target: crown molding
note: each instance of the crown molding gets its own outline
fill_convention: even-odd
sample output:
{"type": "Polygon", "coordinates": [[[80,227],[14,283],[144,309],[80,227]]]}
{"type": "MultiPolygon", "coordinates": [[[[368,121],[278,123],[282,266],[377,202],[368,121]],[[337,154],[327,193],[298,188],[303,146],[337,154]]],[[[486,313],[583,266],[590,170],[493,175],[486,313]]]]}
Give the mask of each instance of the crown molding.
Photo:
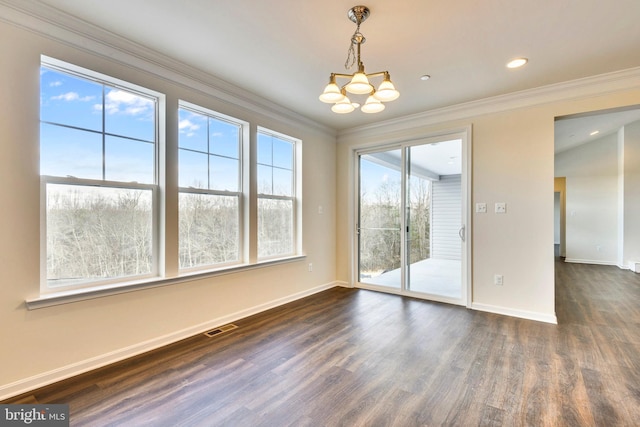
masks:
{"type": "Polygon", "coordinates": [[[102,28],[70,15],[46,4],[22,0],[0,0],[0,20],[46,38],[80,50],[156,76],[192,90],[200,92],[251,113],[256,113],[287,124],[293,127],[298,127],[302,124],[332,138],[336,137],[336,130],[261,97],[203,71],[184,64],[169,57],[102,28]]]}
{"type": "Polygon", "coordinates": [[[256,113],[294,127],[304,125],[340,142],[350,141],[354,138],[375,137],[391,133],[405,133],[412,129],[450,121],[463,120],[478,116],[561,101],[574,100],[582,98],[607,94],[640,87],[640,67],[603,74],[477,100],[338,131],[209,74],[179,62],[158,52],[133,42],[116,34],[65,13],[49,5],[27,0],[0,0],[0,20],[76,49],[114,61],[126,67],[135,68],[212,97],[251,113],[256,113]]]}
{"type": "Polygon", "coordinates": [[[457,120],[466,120],[473,117],[546,104],[561,101],[568,101],[618,92],[640,87],[640,67],[632,68],[545,86],[467,102],[376,123],[348,129],[338,132],[338,142],[341,143],[365,137],[378,137],[382,134],[395,134],[405,132],[411,129],[457,120]]]}

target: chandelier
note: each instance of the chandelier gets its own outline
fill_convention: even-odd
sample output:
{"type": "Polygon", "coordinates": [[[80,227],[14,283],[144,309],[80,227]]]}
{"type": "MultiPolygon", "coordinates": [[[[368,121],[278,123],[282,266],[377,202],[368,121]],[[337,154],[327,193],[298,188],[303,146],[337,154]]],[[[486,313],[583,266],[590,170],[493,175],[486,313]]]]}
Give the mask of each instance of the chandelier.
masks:
{"type": "Polygon", "coordinates": [[[360,25],[370,16],[370,10],[365,6],[355,6],[348,11],[348,18],[358,26],[352,36],[345,67],[348,71],[357,62],[357,71],[352,74],[331,73],[329,83],[319,97],[320,101],[335,104],[330,108],[334,112],[340,114],[349,113],[360,107],[360,103],[352,102],[346,94],[362,95],[369,94],[360,111],[366,113],[376,113],[385,109],[384,102],[393,101],[399,97],[399,93],[391,81],[389,71],[384,71],[366,74],[361,58],[361,45],[367,40],[360,32],[360,25]],[[382,77],[382,81],[376,90],[368,79],[382,77]],[[349,79],[349,82],[340,87],[337,83],[337,78],[349,79]]]}

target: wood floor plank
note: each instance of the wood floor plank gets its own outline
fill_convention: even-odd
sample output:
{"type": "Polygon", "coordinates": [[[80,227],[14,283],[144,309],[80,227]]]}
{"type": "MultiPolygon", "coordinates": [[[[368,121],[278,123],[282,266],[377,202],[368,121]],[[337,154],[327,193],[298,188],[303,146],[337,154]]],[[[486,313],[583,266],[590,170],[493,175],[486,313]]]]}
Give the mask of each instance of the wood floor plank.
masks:
{"type": "Polygon", "coordinates": [[[73,426],[442,426],[639,426],[640,418],[640,275],[614,267],[568,264],[556,262],[556,313],[560,324],[554,325],[468,310],[459,307],[362,290],[337,288],[234,322],[239,328],[212,338],[199,335],[119,363],[10,399],[2,403],[69,403],[73,426]]]}

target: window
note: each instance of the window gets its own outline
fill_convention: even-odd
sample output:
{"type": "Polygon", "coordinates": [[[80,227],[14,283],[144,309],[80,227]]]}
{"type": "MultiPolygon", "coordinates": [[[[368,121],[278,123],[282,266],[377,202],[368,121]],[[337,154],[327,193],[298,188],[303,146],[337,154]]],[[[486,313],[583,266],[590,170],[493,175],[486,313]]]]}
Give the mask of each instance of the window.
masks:
{"type": "Polygon", "coordinates": [[[157,213],[158,173],[157,163],[158,139],[158,95],[133,85],[44,57],[41,64],[40,163],[43,227],[43,292],[130,280],[157,275],[157,213]]]}
{"type": "Polygon", "coordinates": [[[241,179],[242,123],[213,112],[182,102],[179,111],[179,263],[181,269],[237,263],[241,261],[241,248],[240,244],[242,187],[241,179]]]}
{"type": "Polygon", "coordinates": [[[295,240],[296,220],[296,199],[295,142],[264,130],[259,130],[257,144],[258,222],[258,259],[287,256],[294,254],[296,250],[295,240]]]}
{"type": "Polygon", "coordinates": [[[277,262],[300,255],[300,152],[301,141],[257,127],[257,139],[251,139],[249,123],[180,100],[178,106],[178,140],[173,153],[167,153],[164,141],[164,95],[111,77],[43,56],[40,65],[41,287],[42,299],[55,300],[72,294],[100,292],[123,286],[145,287],[149,284],[178,282],[196,274],[206,275],[257,264],[277,262]],[[165,177],[178,177],[177,194],[166,194],[165,177]],[[178,212],[177,221],[167,220],[166,212],[178,212]],[[178,259],[166,259],[167,254],[177,254],[178,259]],[[178,271],[172,269],[177,260],[178,271]]]}

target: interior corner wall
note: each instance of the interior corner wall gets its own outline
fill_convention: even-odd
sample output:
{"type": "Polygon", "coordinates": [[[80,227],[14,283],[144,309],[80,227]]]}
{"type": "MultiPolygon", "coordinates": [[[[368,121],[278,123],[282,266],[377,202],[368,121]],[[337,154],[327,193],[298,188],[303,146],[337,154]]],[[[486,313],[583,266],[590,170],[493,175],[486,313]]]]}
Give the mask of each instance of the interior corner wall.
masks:
{"type": "Polygon", "coordinates": [[[560,153],[555,156],[555,175],[566,177],[566,261],[597,264],[617,265],[618,243],[618,151],[617,135],[613,134],[560,153]]]}
{"type": "MultiPolygon", "coordinates": [[[[160,70],[157,62],[147,62],[138,55],[132,64],[115,58],[126,56],[112,46],[105,48],[93,39],[84,39],[74,33],[74,43],[61,42],[0,20],[0,148],[0,201],[0,259],[3,265],[0,280],[0,399],[97,366],[134,353],[198,329],[205,330],[236,316],[258,311],[335,285],[335,237],[336,143],[335,134],[297,117],[295,113],[283,114],[264,107],[264,100],[231,102],[210,93],[228,93],[169,69],[160,70]],[[41,54],[115,77],[165,94],[168,108],[176,109],[181,99],[302,140],[303,248],[306,259],[170,285],[28,311],[25,305],[25,299],[39,294],[40,249],[39,106],[39,76],[41,54]],[[97,53],[93,49],[108,49],[111,54],[97,53]],[[313,262],[314,269],[310,273],[307,264],[313,262]],[[180,82],[171,80],[177,74],[180,82]]],[[[167,124],[167,139],[177,148],[177,124],[167,124]]],[[[57,28],[56,35],[65,31],[57,28]]]]}
{"type": "Polygon", "coordinates": [[[624,241],[623,248],[624,246],[623,267],[629,267],[631,262],[640,263],[640,121],[624,126],[624,224],[623,231],[624,241]]]}

